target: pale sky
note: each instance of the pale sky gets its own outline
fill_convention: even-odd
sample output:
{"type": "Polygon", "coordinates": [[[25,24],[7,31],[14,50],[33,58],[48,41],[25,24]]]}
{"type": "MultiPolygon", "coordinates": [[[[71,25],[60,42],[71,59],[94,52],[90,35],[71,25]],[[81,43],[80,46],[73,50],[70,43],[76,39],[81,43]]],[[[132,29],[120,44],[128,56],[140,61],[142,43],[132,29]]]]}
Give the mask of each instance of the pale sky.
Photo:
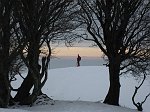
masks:
{"type": "Polygon", "coordinates": [[[77,56],[79,53],[80,56],[95,57],[100,57],[102,54],[99,48],[91,47],[56,47],[53,51],[55,52],[53,52],[55,56],[77,56]]]}

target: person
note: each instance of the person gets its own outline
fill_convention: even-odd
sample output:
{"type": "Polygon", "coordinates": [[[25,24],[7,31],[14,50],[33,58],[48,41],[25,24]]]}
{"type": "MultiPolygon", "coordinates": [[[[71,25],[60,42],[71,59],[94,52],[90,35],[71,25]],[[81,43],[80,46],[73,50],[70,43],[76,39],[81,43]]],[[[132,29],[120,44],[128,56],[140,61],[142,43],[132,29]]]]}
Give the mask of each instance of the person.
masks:
{"type": "Polygon", "coordinates": [[[77,62],[77,67],[81,66],[80,65],[81,58],[79,54],[78,53],[77,62]]]}

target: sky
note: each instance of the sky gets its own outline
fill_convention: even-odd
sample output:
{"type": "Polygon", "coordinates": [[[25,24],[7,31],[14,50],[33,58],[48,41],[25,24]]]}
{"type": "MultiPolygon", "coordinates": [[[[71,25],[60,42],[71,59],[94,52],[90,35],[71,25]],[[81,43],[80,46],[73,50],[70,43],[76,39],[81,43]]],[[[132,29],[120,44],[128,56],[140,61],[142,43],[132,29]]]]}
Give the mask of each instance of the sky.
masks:
{"type": "Polygon", "coordinates": [[[56,49],[55,47],[53,54],[57,56],[77,56],[79,53],[80,56],[91,57],[98,57],[102,56],[102,54],[99,48],[91,47],[57,47],[56,49]]]}
{"type": "MultiPolygon", "coordinates": [[[[67,56],[75,57],[79,54],[80,56],[87,57],[101,57],[103,54],[99,48],[95,46],[93,46],[93,43],[88,41],[83,41],[81,42],[74,42],[71,46],[67,46],[63,44],[65,43],[56,43],[52,44],[51,42],[52,55],[57,57],[64,56],[62,57],[67,56]]],[[[46,48],[48,47],[44,46],[40,49],[44,51],[41,52],[45,52],[47,54],[48,49],[46,48]]]]}

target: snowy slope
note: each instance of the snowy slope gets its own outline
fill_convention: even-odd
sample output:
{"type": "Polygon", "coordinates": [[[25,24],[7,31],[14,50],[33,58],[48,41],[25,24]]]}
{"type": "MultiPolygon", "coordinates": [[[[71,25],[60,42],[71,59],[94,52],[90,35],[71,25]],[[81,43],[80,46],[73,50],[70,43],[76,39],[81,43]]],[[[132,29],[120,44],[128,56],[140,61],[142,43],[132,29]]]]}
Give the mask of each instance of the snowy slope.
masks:
{"type": "MultiPolygon", "coordinates": [[[[81,67],[83,66],[79,67],[74,67],[57,69],[53,69],[49,70],[48,81],[47,80],[45,87],[44,85],[43,92],[45,93],[53,99],[56,100],[54,104],[55,105],[44,105],[40,106],[38,105],[31,107],[21,107],[17,109],[23,109],[21,110],[0,109],[0,112],[20,112],[37,111],[42,112],[46,111],[55,112],[136,112],[136,110],[131,110],[136,108],[132,105],[131,98],[134,88],[137,84],[138,83],[131,78],[129,77],[121,77],[121,88],[120,103],[122,107],[119,107],[102,104],[101,103],[104,99],[107,93],[109,85],[109,81],[108,72],[107,68],[103,66],[89,66],[81,67]],[[126,109],[128,108],[132,108],[133,109],[126,109]]],[[[141,89],[141,92],[138,94],[137,101],[140,101],[149,91],[150,93],[150,82],[146,81],[141,89]]],[[[150,104],[150,99],[149,97],[143,106],[144,110],[144,112],[149,112],[150,108],[149,106],[150,104]]],[[[17,82],[16,87],[18,84],[17,82]]]]}
{"type": "MultiPolygon", "coordinates": [[[[48,80],[45,87],[43,89],[44,93],[48,94],[49,96],[55,100],[62,100],[81,101],[94,101],[92,102],[101,101],[101,103],[104,99],[108,91],[109,85],[109,81],[108,70],[109,69],[104,66],[83,66],[79,67],[75,67],[56,69],[51,69],[49,72],[48,80]]],[[[121,87],[120,104],[121,106],[135,109],[135,108],[132,103],[131,98],[133,94],[135,86],[139,85],[138,84],[132,77],[123,77],[122,75],[121,80],[121,87]]],[[[150,92],[150,80],[146,81],[145,82],[140,89],[138,96],[136,97],[136,101],[142,101],[146,95],[150,92]]],[[[149,112],[150,108],[149,106],[150,104],[150,97],[149,97],[143,106],[145,112],[149,112]]]]}
{"type": "Polygon", "coordinates": [[[0,112],[139,112],[136,110],[120,107],[114,106],[103,104],[97,102],[93,103],[95,102],[89,102],[77,101],[71,102],[73,101],[55,101],[54,105],[44,105],[29,107],[20,107],[20,109],[1,109],[0,107],[0,112]]]}

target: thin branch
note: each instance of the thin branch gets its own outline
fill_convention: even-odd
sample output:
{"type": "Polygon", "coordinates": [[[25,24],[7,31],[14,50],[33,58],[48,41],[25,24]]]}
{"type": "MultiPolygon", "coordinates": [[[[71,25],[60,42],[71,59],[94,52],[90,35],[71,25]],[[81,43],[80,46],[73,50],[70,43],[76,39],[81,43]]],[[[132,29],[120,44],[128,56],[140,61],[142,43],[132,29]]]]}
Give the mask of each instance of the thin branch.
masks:
{"type": "Polygon", "coordinates": [[[150,95],[150,92],[140,104],[140,102],[136,103],[135,101],[135,97],[138,91],[143,84],[146,78],[146,73],[143,73],[144,75],[143,79],[139,86],[135,87],[135,89],[134,93],[132,97],[132,101],[135,106],[136,106],[139,111],[142,111],[143,110],[142,106],[144,102],[145,104],[145,102],[150,95]]]}

